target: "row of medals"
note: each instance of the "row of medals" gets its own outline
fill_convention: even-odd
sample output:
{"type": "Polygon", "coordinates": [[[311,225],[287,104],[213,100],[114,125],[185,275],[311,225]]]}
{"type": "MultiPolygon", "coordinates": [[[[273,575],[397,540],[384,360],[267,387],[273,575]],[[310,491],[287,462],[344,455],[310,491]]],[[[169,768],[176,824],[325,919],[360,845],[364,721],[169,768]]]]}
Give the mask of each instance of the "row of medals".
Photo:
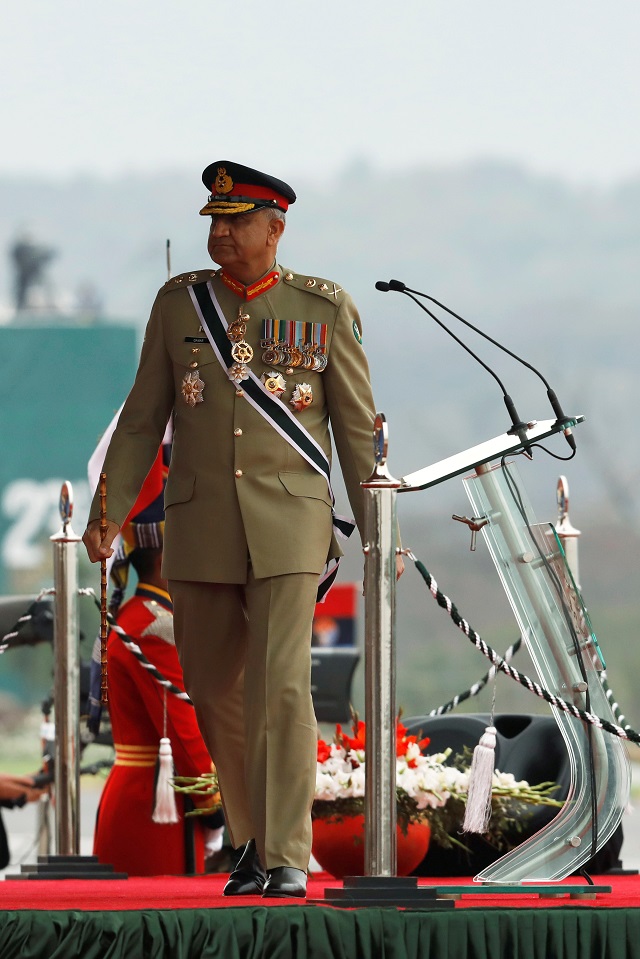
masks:
{"type": "MultiPolygon", "coordinates": [[[[264,339],[260,341],[263,349],[262,359],[268,366],[285,365],[294,368],[301,367],[306,370],[322,372],[327,366],[327,357],[320,346],[312,344],[306,344],[300,347],[288,343],[284,344],[272,339],[264,339]]],[[[235,364],[227,371],[230,379],[238,383],[248,378],[247,364],[253,359],[253,348],[244,340],[250,315],[243,312],[240,306],[237,318],[229,324],[226,333],[232,344],[231,354],[235,364]]]]}

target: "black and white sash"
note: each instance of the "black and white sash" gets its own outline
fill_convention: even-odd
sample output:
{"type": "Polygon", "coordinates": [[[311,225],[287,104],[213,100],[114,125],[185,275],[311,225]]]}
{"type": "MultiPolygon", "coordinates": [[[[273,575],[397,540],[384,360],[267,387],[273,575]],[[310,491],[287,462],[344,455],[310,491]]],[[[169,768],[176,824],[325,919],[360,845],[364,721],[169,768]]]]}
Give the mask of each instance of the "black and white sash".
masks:
{"type": "MultiPolygon", "coordinates": [[[[325,478],[333,505],[335,501],[330,481],[330,464],[322,448],[286,406],[269,392],[261,381],[247,366],[248,378],[239,384],[247,401],[283,438],[325,478]]],[[[216,297],[212,285],[209,281],[188,286],[189,294],[202,327],[221,365],[227,374],[234,363],[231,344],[226,334],[228,324],[216,297]]],[[[336,578],[339,562],[339,558],[321,575],[318,593],[318,602],[322,601],[336,578]]],[[[337,535],[345,539],[349,537],[355,528],[355,522],[337,514],[332,505],[333,527],[337,535]]]]}

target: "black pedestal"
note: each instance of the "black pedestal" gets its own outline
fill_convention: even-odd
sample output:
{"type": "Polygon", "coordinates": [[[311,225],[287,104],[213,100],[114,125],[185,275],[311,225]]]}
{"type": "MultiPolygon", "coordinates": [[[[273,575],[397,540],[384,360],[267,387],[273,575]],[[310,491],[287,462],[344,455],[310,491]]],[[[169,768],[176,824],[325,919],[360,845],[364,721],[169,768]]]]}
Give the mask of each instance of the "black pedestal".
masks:
{"type": "Polygon", "coordinates": [[[363,876],[361,877],[345,877],[342,888],[326,888],[324,899],[309,900],[314,904],[346,908],[369,906],[378,907],[385,906],[421,910],[446,909],[455,907],[451,899],[438,898],[436,888],[427,886],[419,887],[417,877],[403,877],[363,876]]]}
{"type": "Polygon", "coordinates": [[[21,866],[21,875],[5,875],[5,880],[79,879],[127,879],[128,875],[124,873],[114,873],[113,867],[99,862],[97,856],[68,856],[49,855],[39,856],[36,864],[25,864],[21,866]]]}

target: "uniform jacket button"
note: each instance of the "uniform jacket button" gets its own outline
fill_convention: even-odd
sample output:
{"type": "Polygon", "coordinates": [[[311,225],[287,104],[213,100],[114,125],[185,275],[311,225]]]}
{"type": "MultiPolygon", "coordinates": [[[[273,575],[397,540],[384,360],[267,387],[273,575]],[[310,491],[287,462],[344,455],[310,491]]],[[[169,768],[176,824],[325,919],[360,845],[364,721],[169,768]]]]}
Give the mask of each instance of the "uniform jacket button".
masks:
{"type": "Polygon", "coordinates": [[[235,477],[238,478],[242,477],[243,473],[244,472],[240,469],[236,469],[235,472],[235,477]]]}
{"type": "Polygon", "coordinates": [[[235,428],[233,432],[234,432],[234,436],[239,437],[243,435],[243,432],[241,428],[235,428]]]}

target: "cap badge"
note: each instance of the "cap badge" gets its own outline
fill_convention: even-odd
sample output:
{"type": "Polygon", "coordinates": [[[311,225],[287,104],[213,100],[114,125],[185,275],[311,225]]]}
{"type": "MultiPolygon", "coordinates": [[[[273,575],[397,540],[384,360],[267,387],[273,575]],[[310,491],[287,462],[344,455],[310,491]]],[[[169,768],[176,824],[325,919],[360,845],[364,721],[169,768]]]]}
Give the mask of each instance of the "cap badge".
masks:
{"type": "Polygon", "coordinates": [[[234,184],[232,178],[227,173],[226,168],[221,166],[217,168],[217,173],[215,181],[215,190],[217,194],[227,194],[231,192],[234,184]]]}
{"type": "Polygon", "coordinates": [[[182,383],[182,394],[187,404],[192,407],[199,403],[203,402],[202,393],[206,384],[200,378],[198,369],[185,373],[182,383]]]}
{"type": "Polygon", "coordinates": [[[297,411],[302,411],[312,404],[313,398],[311,385],[304,383],[300,383],[295,387],[289,404],[297,411]]]}

